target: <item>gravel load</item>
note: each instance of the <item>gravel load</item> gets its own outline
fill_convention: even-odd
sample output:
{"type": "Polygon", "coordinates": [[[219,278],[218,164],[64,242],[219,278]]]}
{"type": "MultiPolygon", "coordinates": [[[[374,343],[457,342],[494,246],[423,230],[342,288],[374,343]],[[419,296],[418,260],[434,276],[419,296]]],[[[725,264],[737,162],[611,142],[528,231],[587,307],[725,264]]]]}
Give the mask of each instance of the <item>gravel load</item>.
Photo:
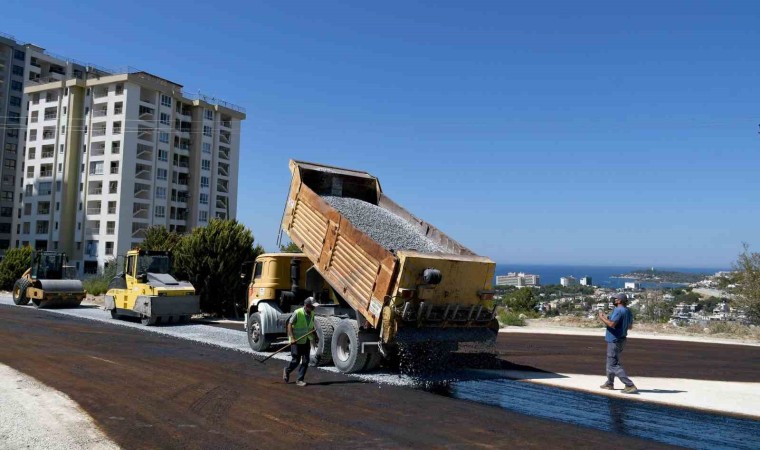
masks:
{"type": "Polygon", "coordinates": [[[444,252],[445,250],[422,234],[415,226],[389,211],[380,207],[358,199],[332,196],[321,197],[350,221],[352,225],[389,250],[410,250],[428,253],[439,252],[444,252]]]}

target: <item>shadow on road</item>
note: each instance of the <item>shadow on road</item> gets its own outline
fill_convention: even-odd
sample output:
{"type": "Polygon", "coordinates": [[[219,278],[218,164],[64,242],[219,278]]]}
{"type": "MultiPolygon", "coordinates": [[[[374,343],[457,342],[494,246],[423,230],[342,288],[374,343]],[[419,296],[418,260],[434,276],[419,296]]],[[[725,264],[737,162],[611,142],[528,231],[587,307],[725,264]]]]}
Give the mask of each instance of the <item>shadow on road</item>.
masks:
{"type": "Polygon", "coordinates": [[[355,384],[368,384],[369,382],[362,380],[338,380],[334,381],[314,382],[308,382],[308,386],[328,386],[332,385],[355,384]]]}
{"type": "Polygon", "coordinates": [[[656,389],[638,389],[639,394],[640,393],[646,393],[667,394],[671,394],[684,393],[689,391],[678,390],[656,389]]]}

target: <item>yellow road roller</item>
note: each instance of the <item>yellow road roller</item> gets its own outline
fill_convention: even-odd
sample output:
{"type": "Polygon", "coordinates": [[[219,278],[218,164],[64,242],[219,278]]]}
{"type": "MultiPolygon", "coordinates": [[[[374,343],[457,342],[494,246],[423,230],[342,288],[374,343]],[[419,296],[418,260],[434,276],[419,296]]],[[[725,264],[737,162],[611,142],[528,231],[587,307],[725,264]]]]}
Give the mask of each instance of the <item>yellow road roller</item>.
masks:
{"type": "Polygon", "coordinates": [[[16,305],[26,305],[31,301],[36,308],[62,308],[79,306],[86,296],[86,292],[81,281],[75,278],[76,271],[74,267],[67,265],[68,259],[65,253],[46,251],[34,251],[31,258],[31,267],[25,271],[21,278],[16,281],[12,292],[13,300],[16,305]]]}

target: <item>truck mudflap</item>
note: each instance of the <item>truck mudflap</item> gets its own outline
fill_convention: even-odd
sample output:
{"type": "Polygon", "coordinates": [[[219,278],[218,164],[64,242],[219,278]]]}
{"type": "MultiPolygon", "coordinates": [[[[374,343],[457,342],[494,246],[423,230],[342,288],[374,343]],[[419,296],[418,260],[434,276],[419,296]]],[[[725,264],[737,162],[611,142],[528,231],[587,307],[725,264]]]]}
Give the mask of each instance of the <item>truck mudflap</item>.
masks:
{"type": "Polygon", "coordinates": [[[200,313],[200,296],[196,295],[184,295],[182,296],[138,296],[133,309],[137,313],[150,317],[173,316],[191,315],[200,313]]]}

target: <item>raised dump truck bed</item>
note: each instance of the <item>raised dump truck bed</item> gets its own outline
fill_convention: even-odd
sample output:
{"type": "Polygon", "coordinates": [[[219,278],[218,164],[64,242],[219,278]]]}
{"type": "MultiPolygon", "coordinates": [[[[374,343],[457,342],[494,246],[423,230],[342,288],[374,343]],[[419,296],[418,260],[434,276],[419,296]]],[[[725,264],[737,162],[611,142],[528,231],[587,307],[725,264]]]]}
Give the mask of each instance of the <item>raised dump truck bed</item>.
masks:
{"type": "Polygon", "coordinates": [[[313,264],[323,278],[358,315],[359,325],[363,330],[376,332],[380,343],[393,344],[399,338],[414,340],[484,341],[495,338],[495,328],[492,281],[496,264],[487,257],[478,256],[431,224],[419,219],[384,194],[377,178],[365,172],[291,160],[292,180],[283,218],[282,227],[313,264]],[[406,244],[423,248],[404,248],[406,244]],[[435,333],[424,333],[436,329],[435,333]]]}

